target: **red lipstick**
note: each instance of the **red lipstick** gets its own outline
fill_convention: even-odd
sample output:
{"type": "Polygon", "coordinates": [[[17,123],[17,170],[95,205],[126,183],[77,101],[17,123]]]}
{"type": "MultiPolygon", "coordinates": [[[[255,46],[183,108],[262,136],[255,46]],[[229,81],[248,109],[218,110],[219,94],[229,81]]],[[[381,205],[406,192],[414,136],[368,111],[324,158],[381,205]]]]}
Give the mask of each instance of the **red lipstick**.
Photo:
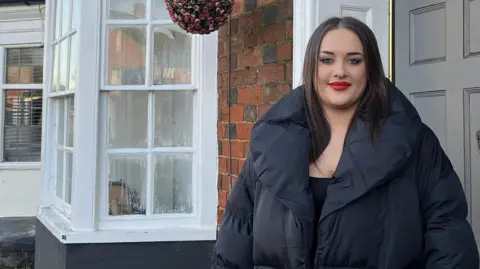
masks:
{"type": "Polygon", "coordinates": [[[352,84],[345,81],[338,81],[336,82],[332,82],[328,84],[331,88],[337,91],[343,91],[350,87],[351,85],[352,84]]]}

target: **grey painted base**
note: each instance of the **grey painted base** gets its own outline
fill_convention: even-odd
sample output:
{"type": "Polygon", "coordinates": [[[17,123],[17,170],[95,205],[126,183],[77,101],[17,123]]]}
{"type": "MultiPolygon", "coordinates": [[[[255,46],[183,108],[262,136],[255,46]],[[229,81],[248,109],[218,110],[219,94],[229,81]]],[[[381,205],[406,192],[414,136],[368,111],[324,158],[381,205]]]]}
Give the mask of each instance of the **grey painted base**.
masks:
{"type": "Polygon", "coordinates": [[[117,243],[95,244],[63,244],[52,234],[46,228],[41,222],[37,221],[35,246],[37,251],[35,253],[35,269],[126,269],[149,268],[174,269],[210,269],[210,259],[215,241],[189,242],[166,242],[144,243],[117,243]]]}

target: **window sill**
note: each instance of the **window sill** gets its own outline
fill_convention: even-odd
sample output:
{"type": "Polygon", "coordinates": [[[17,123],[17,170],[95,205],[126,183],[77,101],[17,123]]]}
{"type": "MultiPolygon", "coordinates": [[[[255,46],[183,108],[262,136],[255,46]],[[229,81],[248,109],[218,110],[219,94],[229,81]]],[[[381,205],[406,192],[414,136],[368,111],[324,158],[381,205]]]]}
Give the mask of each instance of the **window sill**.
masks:
{"type": "Polygon", "coordinates": [[[208,228],[187,227],[183,228],[149,229],[109,230],[83,231],[72,231],[69,221],[50,208],[41,208],[37,217],[59,241],[65,244],[88,243],[116,243],[139,242],[160,242],[183,241],[211,241],[216,240],[216,225],[208,228]]]}
{"type": "Polygon", "coordinates": [[[0,162],[0,170],[40,170],[42,165],[41,166],[41,162],[34,162],[30,163],[26,162],[22,163],[23,162],[0,162]]]}

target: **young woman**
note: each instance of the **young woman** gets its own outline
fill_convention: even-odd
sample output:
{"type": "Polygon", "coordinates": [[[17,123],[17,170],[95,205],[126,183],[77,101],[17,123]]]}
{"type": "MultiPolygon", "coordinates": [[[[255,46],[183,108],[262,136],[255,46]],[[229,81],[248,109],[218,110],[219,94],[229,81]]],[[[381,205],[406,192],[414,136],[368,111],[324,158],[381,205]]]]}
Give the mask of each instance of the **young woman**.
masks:
{"type": "Polygon", "coordinates": [[[213,253],[213,268],[261,269],[375,268],[380,269],[431,268],[454,269],[479,268],[479,257],[476,242],[467,218],[467,202],[459,179],[433,132],[421,120],[415,109],[402,93],[385,78],[376,39],[369,27],[354,18],[330,18],[321,24],[312,35],[306,51],[303,74],[304,85],[292,91],[270,109],[252,130],[251,147],[246,163],[231,192],[213,253]]]}

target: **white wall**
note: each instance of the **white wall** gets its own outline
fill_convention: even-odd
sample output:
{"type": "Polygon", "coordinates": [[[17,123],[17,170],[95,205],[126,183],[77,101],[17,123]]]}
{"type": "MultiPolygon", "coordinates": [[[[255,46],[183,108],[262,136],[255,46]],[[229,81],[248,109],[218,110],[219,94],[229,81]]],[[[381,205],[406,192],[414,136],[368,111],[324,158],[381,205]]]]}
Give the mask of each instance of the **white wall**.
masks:
{"type": "MultiPolygon", "coordinates": [[[[35,216],[40,202],[40,190],[41,179],[40,164],[24,164],[20,163],[14,164],[0,162],[0,217],[25,216],[35,216]]],[[[24,5],[18,6],[0,6],[0,48],[6,48],[14,46],[19,46],[43,43],[44,15],[44,5],[33,4],[29,6],[24,5]]],[[[0,76],[4,76],[3,72],[4,68],[0,65],[0,76]]],[[[4,59],[0,59],[0,64],[4,65],[4,59]]],[[[0,111],[0,117],[3,117],[3,111],[0,111]]]]}
{"type": "Polygon", "coordinates": [[[40,184],[41,174],[40,170],[0,170],[0,217],[25,216],[35,216],[39,205],[40,189],[40,184]]]}

